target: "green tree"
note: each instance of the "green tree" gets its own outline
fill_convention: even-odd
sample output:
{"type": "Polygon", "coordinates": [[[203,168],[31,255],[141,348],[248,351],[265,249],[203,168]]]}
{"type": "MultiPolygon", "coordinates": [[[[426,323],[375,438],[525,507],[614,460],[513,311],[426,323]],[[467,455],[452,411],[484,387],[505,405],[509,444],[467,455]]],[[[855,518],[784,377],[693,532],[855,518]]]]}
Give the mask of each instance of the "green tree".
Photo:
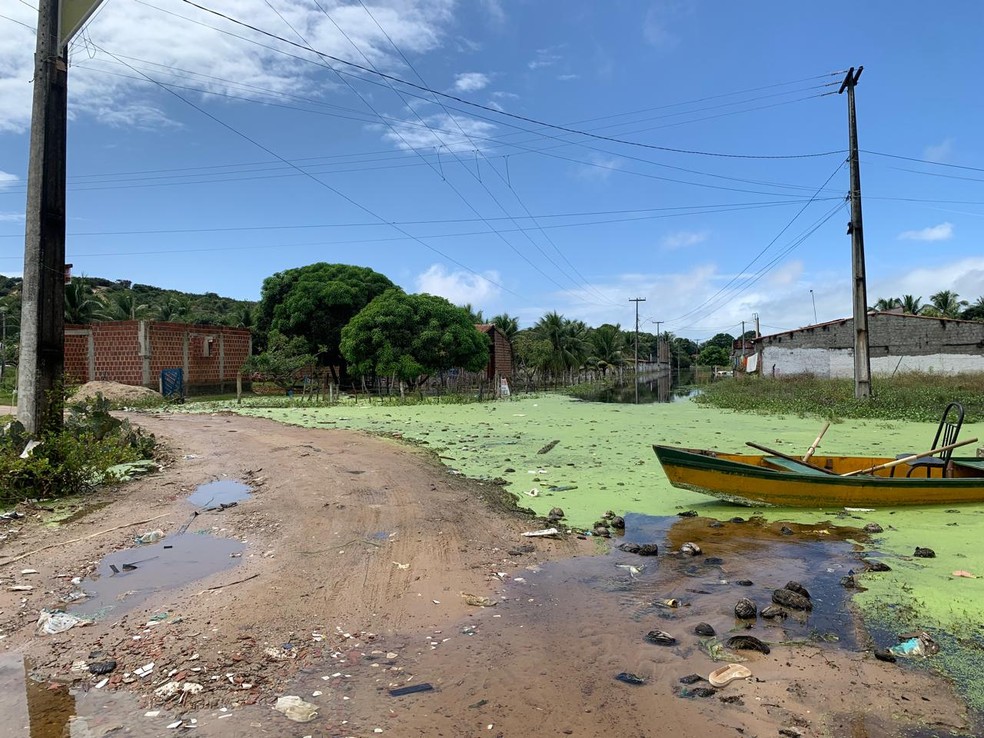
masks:
{"type": "Polygon", "coordinates": [[[169,322],[179,322],[188,314],[188,306],[186,302],[176,297],[169,297],[157,307],[156,314],[156,319],[160,321],[169,322]]]}
{"type": "Polygon", "coordinates": [[[922,297],[916,297],[910,294],[907,294],[902,296],[900,303],[904,314],[919,315],[923,313],[924,307],[921,302],[922,297]]]}
{"type": "Polygon", "coordinates": [[[525,329],[517,333],[512,342],[514,359],[516,371],[524,377],[528,389],[534,389],[537,383],[537,379],[541,372],[541,367],[546,366],[553,348],[549,341],[541,337],[532,329],[525,329]]]}
{"type": "Polygon", "coordinates": [[[97,315],[98,319],[113,321],[139,320],[148,317],[150,313],[150,308],[148,304],[139,302],[132,289],[128,288],[111,294],[97,315]]]}
{"type": "Polygon", "coordinates": [[[491,322],[503,333],[511,343],[519,330],[519,321],[517,317],[510,316],[506,312],[493,317],[491,322]]]}
{"type": "Polygon", "coordinates": [[[590,345],[587,335],[587,326],[581,321],[571,321],[554,311],[546,313],[532,329],[537,337],[550,343],[551,351],[545,362],[540,368],[549,372],[555,377],[559,377],[580,367],[584,364],[590,353],[590,345]]]}
{"type": "Polygon", "coordinates": [[[475,310],[470,302],[460,306],[469,316],[469,319],[475,324],[485,324],[483,312],[481,309],[475,310]]]}
{"type": "Polygon", "coordinates": [[[982,295],[960,315],[963,319],[980,321],[984,320],[984,295],[982,295]]]}
{"type": "Polygon", "coordinates": [[[453,305],[444,298],[425,294],[407,294],[395,287],[375,298],[342,328],[340,347],[343,355],[353,369],[364,375],[391,376],[404,383],[412,389],[420,387],[431,374],[456,367],[475,372],[484,369],[489,361],[488,337],[476,330],[472,318],[466,310],[453,305]]]}
{"type": "Polygon", "coordinates": [[[701,350],[698,356],[697,363],[702,366],[730,366],[730,351],[718,346],[707,344],[701,350]]]}
{"type": "Polygon", "coordinates": [[[725,350],[730,356],[735,339],[735,337],[728,333],[718,333],[710,339],[703,345],[708,346],[716,346],[725,350]]]}
{"type": "Polygon", "coordinates": [[[591,354],[587,361],[599,368],[604,377],[607,373],[608,369],[622,366],[625,362],[626,337],[619,325],[604,324],[589,332],[589,338],[591,346],[591,354]]]}
{"type": "Polygon", "coordinates": [[[875,303],[872,309],[876,311],[889,311],[897,308],[902,307],[902,301],[896,297],[889,298],[879,298],[875,303]]]}
{"type": "Polygon", "coordinates": [[[64,307],[64,319],[66,323],[77,324],[87,324],[92,322],[97,316],[103,306],[86,279],[82,278],[74,278],[65,286],[64,307]]]}
{"type": "Polygon", "coordinates": [[[960,300],[958,293],[948,290],[942,290],[930,296],[932,307],[932,313],[928,310],[924,313],[947,318],[958,318],[964,308],[968,306],[967,300],[960,300]]]}
{"type": "Polygon", "coordinates": [[[287,338],[281,334],[275,332],[270,335],[267,350],[248,359],[243,367],[243,372],[259,374],[287,391],[294,383],[298,372],[315,364],[315,357],[306,351],[307,345],[302,337],[287,338]]]}
{"type": "Polygon", "coordinates": [[[289,338],[300,337],[307,342],[307,352],[318,356],[319,362],[328,366],[336,383],[346,375],[346,360],[340,348],[342,330],[352,318],[376,297],[395,286],[387,277],[368,268],[342,264],[317,263],[274,274],[264,280],[256,316],[257,326],[262,333],[275,331],[289,338]],[[336,365],[341,371],[336,374],[336,365]]]}

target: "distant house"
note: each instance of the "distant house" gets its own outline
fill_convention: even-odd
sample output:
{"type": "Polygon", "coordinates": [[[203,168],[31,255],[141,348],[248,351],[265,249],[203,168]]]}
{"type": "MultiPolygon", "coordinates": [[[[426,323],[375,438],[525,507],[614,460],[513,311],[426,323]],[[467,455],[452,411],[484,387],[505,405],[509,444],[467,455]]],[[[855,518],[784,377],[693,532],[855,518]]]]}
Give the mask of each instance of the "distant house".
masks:
{"type": "Polygon", "coordinates": [[[504,333],[494,324],[476,324],[476,329],[489,337],[489,348],[490,356],[486,371],[486,378],[491,381],[496,380],[497,377],[511,379],[513,375],[513,356],[511,343],[504,333]]]}
{"type": "Polygon", "coordinates": [[[83,325],[65,325],[65,373],[68,381],[79,384],[95,380],[108,381],[159,389],[163,369],[181,369],[186,393],[195,394],[225,391],[234,387],[238,372],[251,353],[251,334],[249,329],[215,325],[198,325],[140,320],[99,322],[83,325]]]}
{"type": "MultiPolygon", "coordinates": [[[[917,371],[951,374],[984,371],[984,322],[912,315],[893,311],[868,313],[868,333],[872,375],[890,375],[898,372],[917,371]]],[[[851,317],[756,338],[754,344],[758,371],[764,376],[782,376],[796,374],[808,374],[829,378],[854,376],[854,323],[851,317]]]]}

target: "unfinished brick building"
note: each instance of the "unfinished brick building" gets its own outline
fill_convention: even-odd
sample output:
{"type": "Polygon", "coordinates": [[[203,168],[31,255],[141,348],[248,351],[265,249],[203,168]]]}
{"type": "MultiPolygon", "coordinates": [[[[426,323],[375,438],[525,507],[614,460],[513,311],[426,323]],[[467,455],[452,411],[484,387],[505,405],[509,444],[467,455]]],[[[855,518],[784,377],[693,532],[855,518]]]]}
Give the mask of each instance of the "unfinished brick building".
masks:
{"type": "Polygon", "coordinates": [[[212,325],[198,325],[140,320],[99,322],[86,325],[65,325],[65,373],[69,383],[78,384],[96,380],[143,386],[159,390],[161,373],[165,369],[182,369],[185,389],[188,394],[223,392],[234,389],[238,372],[251,353],[251,335],[249,329],[212,325]]]}

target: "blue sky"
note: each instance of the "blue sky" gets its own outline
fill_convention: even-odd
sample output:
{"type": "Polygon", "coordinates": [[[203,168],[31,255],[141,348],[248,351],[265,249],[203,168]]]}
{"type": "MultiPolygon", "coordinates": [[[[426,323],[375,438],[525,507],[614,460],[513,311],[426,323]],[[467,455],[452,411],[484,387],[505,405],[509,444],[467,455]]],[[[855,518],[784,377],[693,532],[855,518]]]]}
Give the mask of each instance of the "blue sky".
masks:
{"type": "MultiPolygon", "coordinates": [[[[590,323],[634,324],[633,298],[641,296],[642,327],[702,339],[721,331],[735,333],[758,312],[765,334],[814,322],[841,317],[851,313],[849,215],[842,202],[848,190],[846,96],[835,94],[847,66],[865,65],[857,90],[869,304],[879,297],[953,290],[972,302],[984,293],[984,147],[980,136],[983,3],[962,0],[932,12],[924,2],[752,3],[506,0],[202,0],[200,4],[267,32],[254,31],[179,0],[108,0],[71,47],[67,251],[76,273],[256,300],[266,275],[321,260],[370,266],[410,291],[425,291],[493,313],[508,312],[529,326],[550,309],[590,323]]],[[[7,0],[0,12],[0,273],[21,273],[33,51],[34,0],[7,0]]]]}

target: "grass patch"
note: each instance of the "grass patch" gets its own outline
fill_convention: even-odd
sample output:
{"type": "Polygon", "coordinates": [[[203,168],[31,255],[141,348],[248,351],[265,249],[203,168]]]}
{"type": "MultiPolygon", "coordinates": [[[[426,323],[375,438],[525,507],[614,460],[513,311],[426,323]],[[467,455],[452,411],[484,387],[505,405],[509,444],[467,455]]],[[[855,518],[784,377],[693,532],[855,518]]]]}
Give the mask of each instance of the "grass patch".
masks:
{"type": "Polygon", "coordinates": [[[833,421],[849,418],[858,419],[880,419],[913,422],[937,422],[945,406],[953,400],[962,403],[966,412],[965,422],[974,423],[984,419],[984,374],[964,374],[945,376],[928,373],[907,373],[893,377],[875,377],[872,381],[874,395],[866,400],[854,399],[854,379],[824,379],[805,375],[777,378],[746,377],[713,383],[704,387],[704,393],[694,399],[697,403],[744,412],[793,415],[801,417],[816,416],[833,421]]]}

